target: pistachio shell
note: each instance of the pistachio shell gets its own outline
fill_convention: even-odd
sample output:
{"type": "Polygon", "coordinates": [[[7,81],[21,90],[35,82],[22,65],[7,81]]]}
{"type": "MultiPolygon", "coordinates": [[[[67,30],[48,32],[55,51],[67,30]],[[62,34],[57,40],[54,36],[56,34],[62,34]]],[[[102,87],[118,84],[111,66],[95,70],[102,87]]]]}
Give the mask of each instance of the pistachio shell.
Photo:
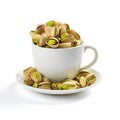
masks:
{"type": "Polygon", "coordinates": [[[80,40],[81,38],[79,34],[73,30],[67,30],[67,33],[72,34],[76,40],[80,40]]]}
{"type": "Polygon", "coordinates": [[[30,73],[36,71],[36,69],[32,67],[29,67],[24,70],[23,71],[24,77],[29,78],[30,78],[30,73]]]}
{"type": "Polygon", "coordinates": [[[53,20],[46,22],[46,26],[51,26],[52,28],[55,24],[55,21],[53,20]]]}
{"type": "Polygon", "coordinates": [[[25,84],[31,86],[33,85],[34,81],[30,78],[25,78],[24,81],[25,84]]]}
{"type": "Polygon", "coordinates": [[[38,71],[34,71],[33,73],[32,71],[30,75],[33,81],[38,83],[38,82],[42,81],[42,77],[40,73],[38,71]]]}
{"type": "Polygon", "coordinates": [[[90,74],[88,73],[90,72],[85,71],[80,71],[76,76],[76,77],[79,81],[80,77],[83,77],[81,76],[85,77],[90,74]]]}
{"type": "Polygon", "coordinates": [[[45,35],[46,33],[48,37],[51,37],[51,31],[52,27],[50,26],[45,26],[45,35]]]}
{"type": "Polygon", "coordinates": [[[45,46],[46,44],[46,40],[47,42],[48,36],[46,34],[42,34],[44,35],[41,35],[38,45],[41,46],[45,46]]]}
{"type": "Polygon", "coordinates": [[[66,33],[66,27],[65,26],[61,26],[60,31],[59,29],[59,34],[61,37],[61,35],[66,33]]]}
{"type": "Polygon", "coordinates": [[[63,86],[62,83],[58,82],[56,83],[58,90],[63,90],[63,86]]]}
{"type": "Polygon", "coordinates": [[[76,89],[79,88],[80,85],[77,81],[69,79],[66,79],[65,82],[62,83],[63,87],[63,89],[68,90],[72,89],[76,89]]]}
{"type": "Polygon", "coordinates": [[[40,34],[44,32],[45,28],[45,25],[43,24],[39,24],[36,29],[36,32],[40,34]]]}
{"type": "Polygon", "coordinates": [[[50,38],[46,41],[46,43],[47,45],[52,48],[56,48],[59,47],[59,40],[56,38],[52,37],[50,38]],[[55,41],[56,41],[56,42],[55,43],[55,41]]]}
{"type": "Polygon", "coordinates": [[[58,88],[56,83],[52,83],[51,86],[52,89],[57,90],[58,88]]]}
{"type": "Polygon", "coordinates": [[[62,48],[67,48],[71,47],[71,43],[69,42],[65,42],[67,43],[59,43],[59,47],[62,48]]]}
{"type": "Polygon", "coordinates": [[[62,25],[66,27],[66,30],[69,30],[70,28],[71,27],[67,24],[65,23],[62,25]]]}
{"type": "Polygon", "coordinates": [[[40,83],[39,84],[39,88],[44,89],[51,89],[51,85],[50,82],[42,82],[40,83]]]}
{"type": "Polygon", "coordinates": [[[81,86],[81,87],[85,87],[87,82],[85,77],[81,76],[83,77],[80,77],[79,82],[81,86]]]}
{"type": "Polygon", "coordinates": [[[87,84],[89,85],[93,84],[96,80],[96,76],[94,74],[90,74],[86,76],[87,84]]]}
{"type": "Polygon", "coordinates": [[[70,42],[74,41],[74,37],[71,35],[65,38],[61,39],[61,42],[70,42]]]}
{"type": "Polygon", "coordinates": [[[41,35],[37,33],[35,32],[37,31],[30,31],[29,33],[33,40],[39,40],[41,35]]]}
{"type": "Polygon", "coordinates": [[[50,82],[40,82],[39,85],[50,85],[50,82]]]}

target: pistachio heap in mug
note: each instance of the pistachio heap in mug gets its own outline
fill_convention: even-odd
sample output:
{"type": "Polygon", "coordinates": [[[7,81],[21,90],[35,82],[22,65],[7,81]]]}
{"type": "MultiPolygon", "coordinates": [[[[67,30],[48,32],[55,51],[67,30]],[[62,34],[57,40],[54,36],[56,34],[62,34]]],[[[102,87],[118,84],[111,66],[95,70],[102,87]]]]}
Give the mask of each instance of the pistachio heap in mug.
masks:
{"type": "Polygon", "coordinates": [[[39,24],[36,28],[36,30],[32,31],[30,31],[30,34],[32,38],[33,43],[38,46],[48,48],[65,48],[74,47],[80,45],[82,42],[80,35],[75,31],[71,29],[69,25],[65,23],[62,24],[61,22],[57,22],[57,21],[52,20],[50,21],[49,21],[44,24],[39,24]]]}

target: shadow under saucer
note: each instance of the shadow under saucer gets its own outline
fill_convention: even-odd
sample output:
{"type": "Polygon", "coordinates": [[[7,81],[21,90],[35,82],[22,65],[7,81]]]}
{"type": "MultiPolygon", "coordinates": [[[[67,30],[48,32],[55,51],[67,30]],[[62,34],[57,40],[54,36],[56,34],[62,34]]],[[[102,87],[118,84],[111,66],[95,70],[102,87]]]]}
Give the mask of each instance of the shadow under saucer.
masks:
{"type": "Polygon", "coordinates": [[[28,90],[21,86],[16,82],[14,82],[5,89],[0,92],[0,104],[3,106],[20,106],[24,104],[24,105],[27,104],[48,105],[55,105],[64,104],[68,104],[81,101],[85,99],[91,95],[91,92],[88,90],[78,93],[65,95],[53,95],[43,94],[31,91],[28,90]]]}

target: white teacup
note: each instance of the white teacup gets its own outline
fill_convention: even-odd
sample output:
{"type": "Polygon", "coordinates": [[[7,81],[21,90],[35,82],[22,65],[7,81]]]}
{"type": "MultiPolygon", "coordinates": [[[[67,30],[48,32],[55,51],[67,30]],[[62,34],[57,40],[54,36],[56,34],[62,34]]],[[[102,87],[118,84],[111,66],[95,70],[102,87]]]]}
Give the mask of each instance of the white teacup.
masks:
{"type": "Polygon", "coordinates": [[[34,44],[32,44],[32,49],[34,62],[36,69],[40,72],[46,77],[50,80],[53,81],[62,81],[66,78],[74,78],[80,69],[85,69],[91,67],[96,62],[98,57],[98,53],[96,49],[90,46],[85,46],[83,42],[81,45],[75,47],[67,48],[61,48],[55,49],[40,47],[34,44]],[[84,52],[88,49],[92,49],[94,52],[95,56],[92,62],[91,62],[87,65],[81,68],[81,63],[83,56],[84,52]]]}

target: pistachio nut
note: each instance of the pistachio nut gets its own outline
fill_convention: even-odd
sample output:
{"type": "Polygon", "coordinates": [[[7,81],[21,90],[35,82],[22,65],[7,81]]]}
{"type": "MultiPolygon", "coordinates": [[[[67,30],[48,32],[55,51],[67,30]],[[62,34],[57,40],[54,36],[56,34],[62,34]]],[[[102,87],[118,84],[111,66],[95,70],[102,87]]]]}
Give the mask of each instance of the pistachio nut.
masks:
{"type": "Polygon", "coordinates": [[[72,47],[76,47],[77,46],[77,42],[76,41],[72,41],[71,44],[72,47]]]}
{"type": "Polygon", "coordinates": [[[37,83],[41,81],[42,81],[42,77],[40,73],[37,71],[33,71],[35,72],[31,72],[30,77],[31,75],[32,80],[37,83]]]}
{"type": "Polygon", "coordinates": [[[40,82],[39,84],[39,88],[46,89],[51,89],[51,86],[50,82],[40,82]]]}
{"type": "Polygon", "coordinates": [[[81,87],[85,87],[87,83],[86,78],[82,76],[79,78],[79,82],[81,86],[81,87]]]}
{"type": "Polygon", "coordinates": [[[35,32],[37,31],[30,31],[30,36],[32,37],[32,41],[36,44],[37,44],[39,40],[41,35],[37,33],[35,32]]]}
{"type": "Polygon", "coordinates": [[[36,32],[40,34],[42,34],[43,33],[45,29],[45,25],[43,24],[39,24],[36,29],[36,32]]]}
{"type": "Polygon", "coordinates": [[[54,81],[51,85],[51,87],[53,90],[57,90],[58,88],[56,83],[54,81]]]}
{"type": "Polygon", "coordinates": [[[80,40],[81,38],[79,34],[73,30],[69,29],[71,30],[67,30],[67,31],[68,34],[72,34],[76,40],[80,40]]]}
{"type": "Polygon", "coordinates": [[[74,41],[74,39],[73,35],[70,35],[66,33],[61,35],[61,40],[59,41],[64,42],[70,42],[74,41]]]}
{"type": "Polygon", "coordinates": [[[90,74],[88,73],[90,72],[84,71],[80,71],[76,76],[77,79],[79,80],[81,76],[85,77],[90,74]]]}
{"type": "Polygon", "coordinates": [[[94,74],[90,74],[86,76],[87,84],[88,85],[89,85],[93,84],[96,80],[96,76],[94,74]]]}
{"type": "Polygon", "coordinates": [[[63,86],[62,83],[58,82],[56,83],[58,90],[63,90],[63,86]]]}
{"type": "Polygon", "coordinates": [[[59,43],[59,47],[62,48],[67,48],[71,47],[71,43],[69,42],[65,42],[67,43],[59,43]]]}
{"type": "Polygon", "coordinates": [[[59,34],[61,37],[61,35],[66,33],[66,27],[65,26],[61,26],[60,31],[59,29],[59,34]]]}
{"type": "Polygon", "coordinates": [[[52,28],[55,24],[55,21],[53,20],[46,22],[46,26],[51,26],[52,28]]]}
{"type": "Polygon", "coordinates": [[[71,27],[67,24],[65,23],[62,25],[66,27],[66,30],[69,30],[70,28],[71,27]]]}
{"type": "Polygon", "coordinates": [[[27,85],[32,86],[34,83],[34,81],[30,78],[24,78],[24,83],[27,85]]]}
{"type": "Polygon", "coordinates": [[[46,45],[46,40],[47,42],[48,36],[46,34],[42,34],[39,41],[38,45],[42,47],[46,45]]]}
{"type": "Polygon", "coordinates": [[[76,89],[79,88],[80,85],[77,81],[69,79],[66,79],[65,82],[62,83],[62,86],[64,90],[76,89]]]}
{"type": "Polygon", "coordinates": [[[33,72],[37,70],[36,69],[32,67],[30,67],[26,68],[23,72],[25,80],[26,79],[31,79],[30,75],[32,71],[33,72]]]}
{"type": "Polygon", "coordinates": [[[59,33],[59,29],[55,26],[56,27],[51,27],[50,34],[51,37],[57,36],[59,33]]]}
{"type": "Polygon", "coordinates": [[[36,88],[38,88],[38,83],[35,82],[32,86],[36,88]]]}
{"type": "Polygon", "coordinates": [[[46,41],[46,43],[47,45],[52,48],[56,48],[59,47],[59,42],[57,38],[52,37],[50,38],[46,41]]]}

